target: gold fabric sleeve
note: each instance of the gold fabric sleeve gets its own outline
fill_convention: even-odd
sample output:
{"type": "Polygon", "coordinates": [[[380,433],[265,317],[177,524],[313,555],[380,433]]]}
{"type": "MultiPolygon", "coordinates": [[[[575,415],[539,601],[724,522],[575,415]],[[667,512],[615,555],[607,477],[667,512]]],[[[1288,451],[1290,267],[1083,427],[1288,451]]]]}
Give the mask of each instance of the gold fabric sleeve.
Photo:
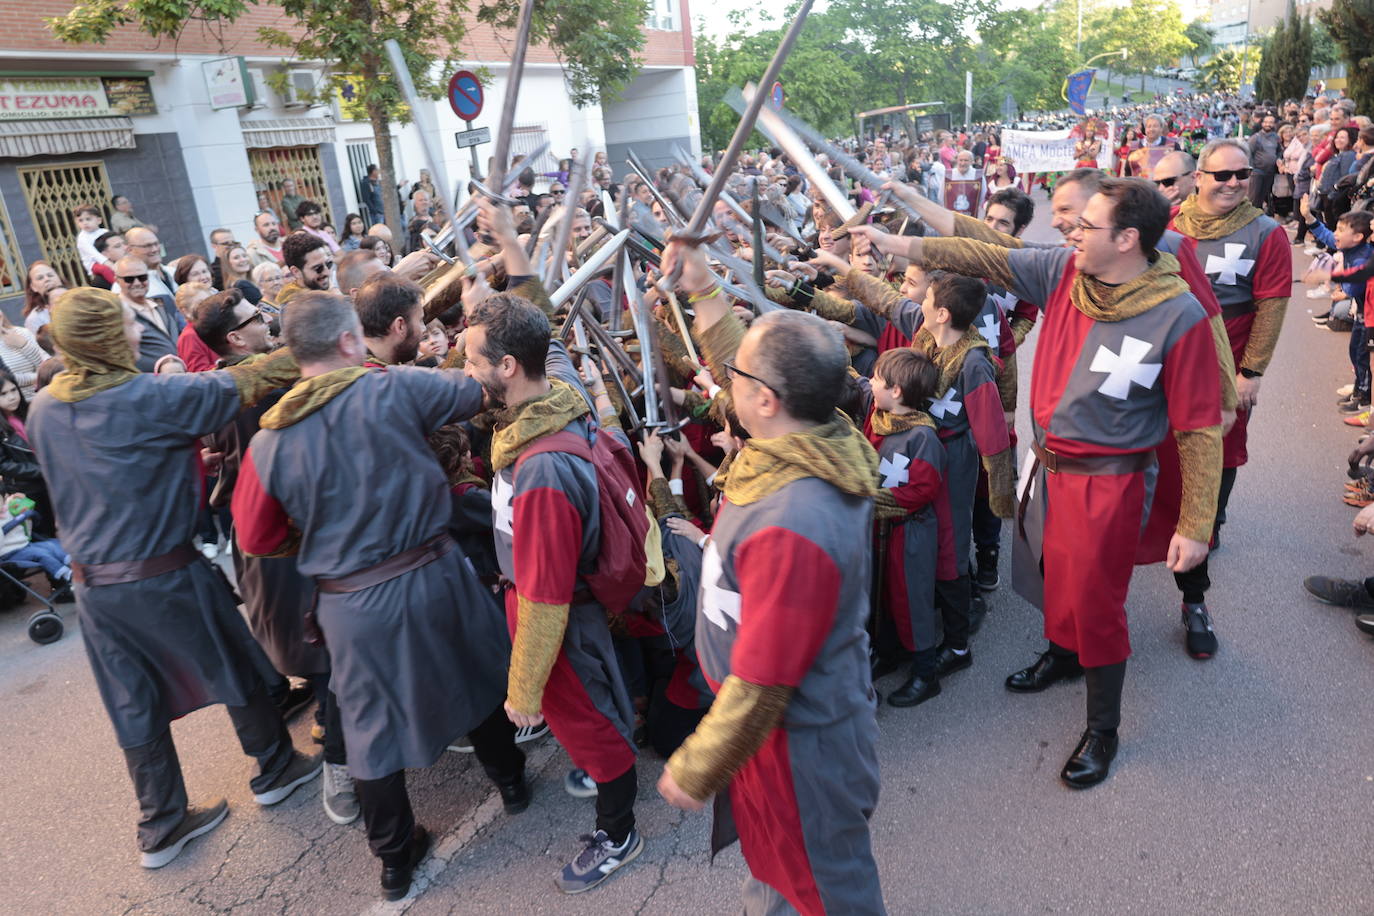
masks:
{"type": "Polygon", "coordinates": [[[661,519],[669,515],[677,514],[689,519],[690,514],[681,498],[672,493],[670,485],[667,479],[660,477],[649,479],[648,496],[650,506],[656,519],[661,519]]]}
{"type": "Polygon", "coordinates": [[[561,647],[568,620],[569,605],[534,602],[522,596],[517,597],[517,625],[512,647],[508,686],[508,701],[514,710],[525,715],[540,714],[543,694],[550,673],[561,647]]]}
{"type": "Polygon", "coordinates": [[[1266,370],[1272,358],[1283,323],[1289,299],[1284,297],[1261,299],[1256,301],[1256,313],[1247,343],[1238,369],[1243,368],[1262,373],[1266,370]]]}
{"type": "Polygon", "coordinates": [[[1014,412],[1017,406],[1018,384],[1018,370],[1016,357],[1014,352],[1004,360],[1001,371],[997,373],[996,382],[998,388],[1000,402],[1004,412],[1014,412]]]}
{"type": "Polygon", "coordinates": [[[445,369],[462,369],[465,364],[465,349],[458,347],[451,347],[444,359],[441,363],[440,368],[445,369]]]}
{"type": "Polygon", "coordinates": [[[1236,369],[1230,344],[1222,316],[1218,314],[1209,319],[1218,360],[1221,379],[1221,405],[1223,410],[1233,411],[1237,408],[1238,398],[1236,386],[1236,369]]]}
{"type": "Polygon", "coordinates": [[[999,286],[1009,288],[1014,284],[1008,262],[1008,249],[983,242],[959,238],[921,239],[922,251],[920,262],[925,269],[942,269],[972,277],[984,278],[999,286]]]}
{"type": "Polygon", "coordinates": [[[683,412],[695,417],[700,417],[710,405],[710,401],[694,388],[684,390],[684,397],[682,407],[683,412]]]}
{"type": "Polygon", "coordinates": [[[282,347],[272,353],[247,359],[227,368],[237,387],[241,403],[244,407],[254,405],[273,390],[291,386],[299,377],[299,367],[287,348],[282,347]]]}
{"type": "Polygon", "coordinates": [[[875,520],[880,522],[904,518],[909,513],[906,509],[897,503],[890,488],[879,488],[875,495],[875,520]]]}
{"type": "Polygon", "coordinates": [[[1204,543],[1210,542],[1217,505],[1222,468],[1222,438],[1220,425],[1187,431],[1174,430],[1174,434],[1179,451],[1182,482],[1181,506],[1176,531],[1185,537],[1204,543]]]}
{"type": "Polygon", "coordinates": [[[988,493],[989,507],[998,518],[1009,519],[1014,517],[1017,505],[1015,495],[1016,472],[1013,449],[1009,448],[994,455],[983,458],[983,463],[988,475],[988,493]]]}
{"type": "Polygon", "coordinates": [[[651,320],[656,323],[657,344],[662,355],[666,366],[671,372],[688,379],[692,378],[696,373],[682,338],[673,325],[654,316],[651,320]]]}
{"type": "Polygon", "coordinates": [[[790,295],[788,291],[765,283],[763,290],[765,295],[770,301],[788,308],[795,308],[792,296],[790,295]]]}
{"type": "Polygon", "coordinates": [[[1018,348],[1022,345],[1029,333],[1033,328],[1035,324],[1033,320],[1022,317],[1013,317],[1010,322],[1013,338],[1018,348]]]}
{"type": "Polygon", "coordinates": [[[729,389],[729,380],[723,364],[733,359],[747,330],[744,324],[734,313],[732,309],[727,309],[725,314],[720,320],[695,336],[700,345],[700,354],[705,361],[715,383],[723,389],[729,389]]]}
{"type": "Polygon", "coordinates": [[[782,719],[794,688],[784,686],[760,686],[731,675],[725,679],[710,709],[694,731],[671,757],[667,765],[678,786],[696,800],[703,801],[726,788],[735,774],[761,747],[782,719]]]}
{"type": "Polygon", "coordinates": [[[954,213],[953,237],[974,240],[1011,249],[1019,249],[1024,247],[1024,242],[1020,239],[993,229],[980,220],[960,213],[954,213]]]}
{"type": "MultiPolygon", "coordinates": [[[[858,270],[850,269],[842,279],[855,299],[871,310],[885,318],[889,317],[903,297],[888,283],[858,270]]],[[[851,303],[850,307],[851,317],[854,311],[851,303]]]]}
{"type": "Polygon", "coordinates": [[[508,292],[523,297],[541,309],[547,316],[552,317],[555,311],[542,282],[538,276],[532,276],[525,279],[519,284],[507,290],[508,292]]]}
{"type": "Polygon", "coordinates": [[[811,307],[819,317],[829,320],[839,321],[845,324],[852,324],[856,315],[856,310],[852,301],[824,290],[815,290],[811,300],[811,307]]]}

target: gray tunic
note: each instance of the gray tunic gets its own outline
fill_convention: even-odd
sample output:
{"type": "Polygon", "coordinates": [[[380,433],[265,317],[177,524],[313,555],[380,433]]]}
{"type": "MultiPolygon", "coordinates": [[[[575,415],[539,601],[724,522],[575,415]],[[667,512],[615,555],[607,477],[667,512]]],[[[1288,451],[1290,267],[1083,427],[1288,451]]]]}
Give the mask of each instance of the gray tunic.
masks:
{"type": "MultiPolygon", "coordinates": [[[[251,471],[301,531],[298,567],[308,578],[335,579],[371,567],[446,532],[452,510],[447,480],[424,438],[445,424],[470,417],[482,407],[481,386],[457,372],[393,367],[364,375],[313,414],[282,430],[262,429],[253,439],[237,487],[251,471]]],[[[500,706],[505,696],[509,638],[493,595],[482,587],[456,548],[439,560],[358,592],[319,595],[317,614],[332,663],[331,687],[338,699],[351,773],[358,778],[377,779],[402,769],[430,766],[454,738],[478,725],[500,706]]]]}
{"type": "MultiPolygon", "coordinates": [[[[77,563],[90,564],[148,559],[192,542],[201,488],[194,451],[194,441],[226,424],[241,408],[237,387],[227,371],[189,375],[143,376],[71,404],[40,391],[30,410],[28,430],[50,491],[63,545],[77,563]]],[[[98,687],[122,748],[151,743],[166,731],[171,720],[210,704],[244,705],[259,678],[255,665],[262,657],[221,576],[200,558],[182,569],[133,583],[93,587],[77,585],[75,592],[83,639],[98,687]]]]}

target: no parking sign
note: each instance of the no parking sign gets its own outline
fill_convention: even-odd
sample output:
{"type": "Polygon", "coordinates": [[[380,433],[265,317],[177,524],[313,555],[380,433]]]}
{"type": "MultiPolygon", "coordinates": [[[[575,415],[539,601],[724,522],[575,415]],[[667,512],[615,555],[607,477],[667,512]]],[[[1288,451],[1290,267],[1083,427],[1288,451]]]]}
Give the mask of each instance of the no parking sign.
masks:
{"type": "Polygon", "coordinates": [[[478,117],[483,107],[484,93],[480,82],[475,74],[466,70],[460,70],[451,77],[448,86],[448,96],[452,109],[460,119],[470,122],[478,117]]]}

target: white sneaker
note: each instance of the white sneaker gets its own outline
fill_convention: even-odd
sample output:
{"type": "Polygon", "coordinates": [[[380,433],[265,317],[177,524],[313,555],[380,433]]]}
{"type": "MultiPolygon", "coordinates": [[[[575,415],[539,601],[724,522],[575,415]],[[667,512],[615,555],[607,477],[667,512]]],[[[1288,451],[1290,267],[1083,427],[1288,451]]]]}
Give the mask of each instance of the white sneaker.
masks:
{"type": "Polygon", "coordinates": [[[550,730],[547,722],[543,722],[538,725],[521,727],[517,728],[515,738],[515,744],[521,744],[533,741],[543,737],[548,734],[550,730]]]}
{"type": "Polygon", "coordinates": [[[1308,245],[1303,251],[1304,256],[1313,257],[1320,253],[1320,250],[1314,246],[1308,245]]]}
{"type": "Polygon", "coordinates": [[[1325,286],[1306,290],[1306,297],[1310,299],[1318,299],[1327,298],[1330,294],[1329,290],[1325,286]]]}
{"type": "Polygon", "coordinates": [[[475,749],[468,735],[461,735],[451,744],[446,747],[448,751],[467,754],[474,753],[475,749]]]}
{"type": "Polygon", "coordinates": [[[1349,397],[1353,392],[1354,388],[1353,384],[1347,384],[1336,390],[1336,394],[1340,397],[1349,397]]]}
{"type": "Polygon", "coordinates": [[[349,773],[346,765],[334,764],[325,762],[323,769],[322,804],[327,815],[335,824],[344,825],[352,823],[360,816],[360,806],[353,779],[349,773]]]}

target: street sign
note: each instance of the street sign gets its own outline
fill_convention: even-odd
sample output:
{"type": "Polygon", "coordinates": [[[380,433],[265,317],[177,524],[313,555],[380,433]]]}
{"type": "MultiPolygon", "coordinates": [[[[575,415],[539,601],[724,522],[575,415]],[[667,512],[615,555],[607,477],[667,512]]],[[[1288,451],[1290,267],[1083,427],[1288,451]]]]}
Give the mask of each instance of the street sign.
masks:
{"type": "Polygon", "coordinates": [[[456,144],[459,149],[467,148],[490,142],[491,134],[489,126],[481,128],[455,132],[456,144]]]}
{"type": "Polygon", "coordinates": [[[785,100],[785,95],[781,81],[775,81],[771,90],[771,100],[774,107],[780,109],[784,106],[785,100]]]}
{"type": "Polygon", "coordinates": [[[460,70],[453,75],[448,84],[448,96],[452,109],[460,119],[470,122],[478,117],[483,107],[484,93],[480,82],[475,74],[466,70],[460,70]]]}

